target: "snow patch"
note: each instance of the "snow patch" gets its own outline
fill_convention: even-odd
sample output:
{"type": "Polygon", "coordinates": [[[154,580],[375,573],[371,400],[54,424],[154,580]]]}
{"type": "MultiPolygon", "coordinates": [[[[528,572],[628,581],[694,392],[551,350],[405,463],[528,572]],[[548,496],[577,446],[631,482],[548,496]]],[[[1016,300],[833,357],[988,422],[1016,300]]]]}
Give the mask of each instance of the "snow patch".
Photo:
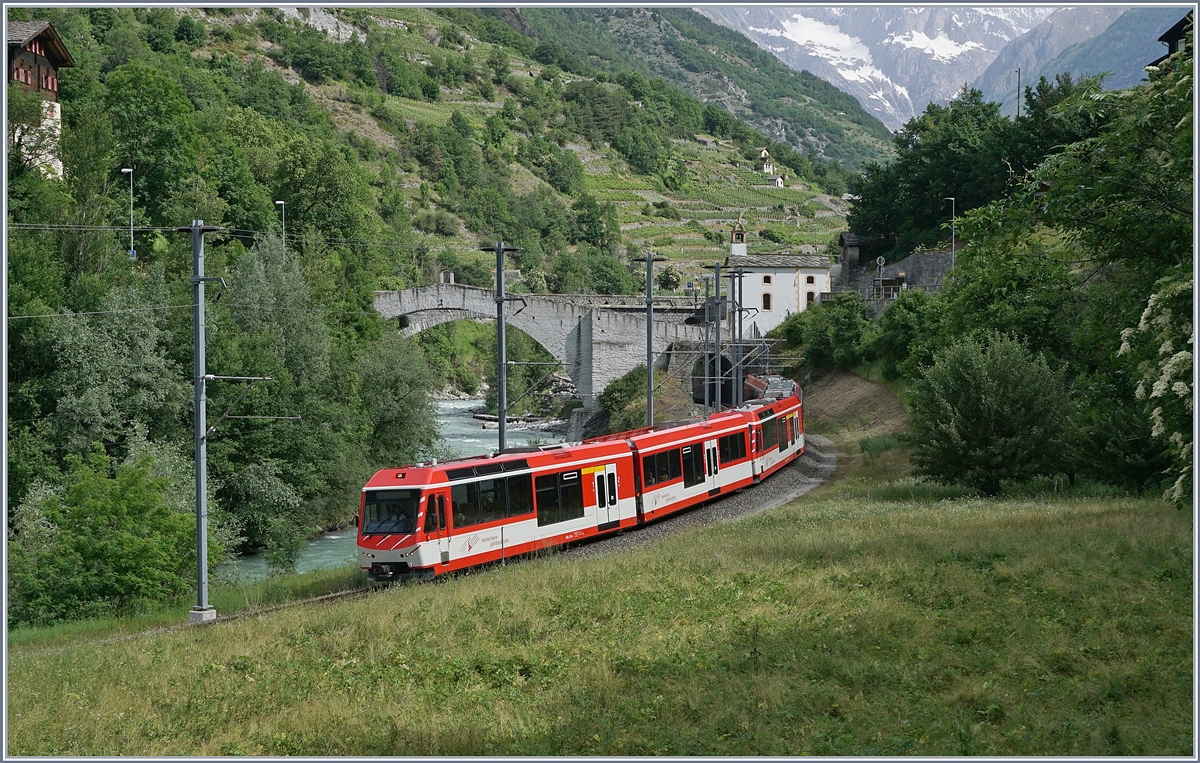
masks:
{"type": "Polygon", "coordinates": [[[971,50],[985,48],[977,42],[958,43],[945,36],[930,37],[919,31],[912,31],[908,35],[900,36],[893,35],[885,42],[902,45],[907,48],[922,50],[928,54],[935,60],[942,62],[947,62],[971,50]]]}

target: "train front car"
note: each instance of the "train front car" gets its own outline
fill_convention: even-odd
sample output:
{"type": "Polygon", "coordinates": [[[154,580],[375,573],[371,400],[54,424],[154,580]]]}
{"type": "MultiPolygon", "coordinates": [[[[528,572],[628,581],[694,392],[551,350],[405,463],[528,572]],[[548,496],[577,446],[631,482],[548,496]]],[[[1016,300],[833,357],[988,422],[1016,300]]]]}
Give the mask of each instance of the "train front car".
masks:
{"type": "MultiPolygon", "coordinates": [[[[420,465],[399,469],[382,470],[373,476],[362,491],[357,543],[361,568],[367,571],[369,580],[373,582],[390,582],[416,577],[433,578],[438,561],[439,511],[432,490],[434,481],[446,482],[441,470],[420,465]]],[[[445,515],[444,505],[440,514],[445,515]]]]}
{"type": "Polygon", "coordinates": [[[626,441],[610,441],[605,443],[545,446],[430,465],[379,471],[364,488],[358,542],[361,565],[372,582],[392,582],[414,578],[429,578],[632,527],[637,521],[632,456],[626,441]]]}

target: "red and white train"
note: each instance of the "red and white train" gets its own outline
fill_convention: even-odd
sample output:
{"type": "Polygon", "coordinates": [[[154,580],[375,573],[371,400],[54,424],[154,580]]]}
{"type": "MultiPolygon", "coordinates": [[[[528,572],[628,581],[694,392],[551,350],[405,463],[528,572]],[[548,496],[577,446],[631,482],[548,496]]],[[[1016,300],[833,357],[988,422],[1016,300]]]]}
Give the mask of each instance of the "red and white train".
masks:
{"type": "Polygon", "coordinates": [[[428,578],[565,544],[623,531],[668,516],[765,479],[804,452],[803,408],[796,383],[775,376],[780,398],[754,400],[699,420],[667,424],[589,439],[579,443],[506,450],[501,453],[376,472],[363,489],[358,528],[359,561],[371,581],[389,582],[415,578],[428,578]]]}

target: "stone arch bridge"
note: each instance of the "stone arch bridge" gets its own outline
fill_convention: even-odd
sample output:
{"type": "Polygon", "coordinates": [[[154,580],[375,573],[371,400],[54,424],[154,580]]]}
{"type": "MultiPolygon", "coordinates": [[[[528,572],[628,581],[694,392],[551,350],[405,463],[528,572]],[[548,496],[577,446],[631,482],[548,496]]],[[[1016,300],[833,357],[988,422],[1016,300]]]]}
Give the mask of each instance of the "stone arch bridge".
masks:
{"type": "MultiPolygon", "coordinates": [[[[507,303],[506,323],[523,331],[550,353],[562,365],[575,384],[587,410],[598,408],[598,395],[613,381],[646,361],[646,324],[644,296],[529,294],[511,294],[525,300],[507,303]]],[[[408,337],[439,324],[464,319],[494,319],[496,315],[495,291],[491,289],[444,283],[395,291],[376,291],[374,306],[386,319],[400,319],[401,332],[408,337]]],[[[683,323],[698,309],[689,298],[669,298],[660,303],[656,297],[654,347],[657,367],[671,344],[678,341],[698,342],[704,339],[704,326],[683,323]]]]}

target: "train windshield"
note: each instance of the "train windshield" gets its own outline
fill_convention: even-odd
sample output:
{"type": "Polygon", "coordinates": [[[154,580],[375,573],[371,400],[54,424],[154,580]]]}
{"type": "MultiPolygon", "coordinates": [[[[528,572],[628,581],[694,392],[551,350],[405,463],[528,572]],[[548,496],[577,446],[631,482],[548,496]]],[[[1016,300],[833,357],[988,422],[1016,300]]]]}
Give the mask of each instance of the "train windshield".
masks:
{"type": "Polygon", "coordinates": [[[420,490],[376,490],[366,492],[362,529],[363,534],[410,534],[416,531],[420,490]]]}

